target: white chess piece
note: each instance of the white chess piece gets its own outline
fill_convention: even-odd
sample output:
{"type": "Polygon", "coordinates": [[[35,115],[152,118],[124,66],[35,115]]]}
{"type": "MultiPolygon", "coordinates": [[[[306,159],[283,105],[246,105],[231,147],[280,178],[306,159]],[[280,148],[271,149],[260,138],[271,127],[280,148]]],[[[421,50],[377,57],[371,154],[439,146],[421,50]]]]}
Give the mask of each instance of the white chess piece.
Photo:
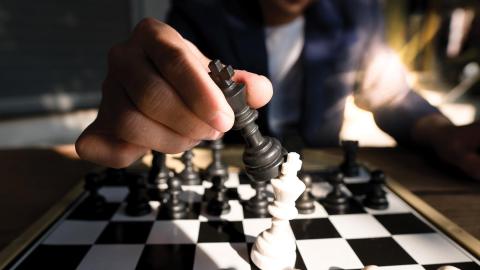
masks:
{"type": "Polygon", "coordinates": [[[293,269],[296,261],[296,244],[294,235],[290,225],[289,221],[297,216],[298,212],[295,206],[295,202],[305,189],[305,184],[297,177],[297,173],[301,168],[302,163],[299,154],[292,152],[287,155],[287,160],[282,164],[281,171],[281,176],[277,179],[272,179],[271,182],[274,190],[275,198],[273,204],[269,205],[268,210],[272,217],[272,226],[268,229],[262,232],[257,238],[252,249],[251,259],[259,269],[280,270],[293,269]]]}
{"type": "Polygon", "coordinates": [[[438,270],[461,270],[458,268],[453,266],[447,265],[445,266],[443,266],[437,269],[438,270]]]}

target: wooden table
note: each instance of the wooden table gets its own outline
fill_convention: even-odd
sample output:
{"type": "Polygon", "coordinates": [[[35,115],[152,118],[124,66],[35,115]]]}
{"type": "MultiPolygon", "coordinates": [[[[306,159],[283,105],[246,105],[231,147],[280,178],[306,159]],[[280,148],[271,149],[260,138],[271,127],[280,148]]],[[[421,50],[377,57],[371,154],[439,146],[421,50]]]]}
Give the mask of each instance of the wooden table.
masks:
{"type": "MultiPolygon", "coordinates": [[[[0,250],[17,237],[30,225],[38,219],[53,205],[57,202],[75,185],[85,173],[98,168],[92,164],[78,159],[72,145],[46,149],[32,149],[0,150],[0,221],[0,250]]],[[[391,177],[400,183],[475,237],[480,239],[480,183],[464,179],[458,175],[446,173],[438,169],[431,163],[419,156],[405,150],[390,148],[364,148],[359,151],[359,159],[374,168],[381,168],[391,177]]],[[[339,164],[342,159],[339,149],[305,150],[304,164],[306,168],[313,168],[339,164]]],[[[240,149],[227,149],[224,154],[226,162],[233,165],[241,165],[240,149]]],[[[198,155],[204,165],[208,162],[208,155],[198,155]]]]}

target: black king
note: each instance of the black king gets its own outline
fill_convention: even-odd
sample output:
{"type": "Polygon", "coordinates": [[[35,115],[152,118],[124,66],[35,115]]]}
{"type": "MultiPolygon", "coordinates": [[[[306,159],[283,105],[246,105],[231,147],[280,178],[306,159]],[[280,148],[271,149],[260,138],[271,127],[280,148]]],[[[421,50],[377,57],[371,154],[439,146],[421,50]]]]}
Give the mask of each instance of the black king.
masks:
{"type": "Polygon", "coordinates": [[[252,210],[259,214],[266,214],[268,202],[266,201],[265,188],[266,184],[270,179],[278,177],[281,163],[282,165],[286,151],[277,139],[265,136],[260,133],[258,125],[255,122],[258,116],[258,112],[248,106],[246,102],[245,85],[231,80],[234,73],[233,67],[224,65],[218,60],[214,60],[209,63],[210,76],[222,91],[233,110],[235,115],[234,130],[240,130],[246,144],[243,155],[243,161],[246,172],[257,192],[256,196],[250,200],[250,205],[252,210]]]}

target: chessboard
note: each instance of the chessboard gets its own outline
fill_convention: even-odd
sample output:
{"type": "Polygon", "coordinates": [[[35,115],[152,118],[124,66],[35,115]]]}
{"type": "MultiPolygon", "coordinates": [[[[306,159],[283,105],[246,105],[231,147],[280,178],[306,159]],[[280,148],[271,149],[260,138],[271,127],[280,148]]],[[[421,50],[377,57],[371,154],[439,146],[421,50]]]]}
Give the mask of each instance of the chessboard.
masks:
{"type": "MultiPolygon", "coordinates": [[[[62,215],[10,262],[6,269],[116,269],[257,269],[251,261],[249,254],[256,236],[271,225],[271,218],[254,216],[245,209],[245,204],[255,193],[247,176],[239,170],[230,170],[225,186],[231,210],[228,214],[217,216],[206,214],[206,199],[211,182],[205,180],[195,185],[184,185],[180,198],[188,204],[189,214],[179,219],[171,219],[166,213],[162,199],[154,195],[159,193],[154,189],[149,188],[151,212],[137,217],[126,214],[127,199],[129,192],[125,182],[110,179],[98,189],[98,194],[104,197],[106,201],[100,211],[87,202],[88,192],[83,192],[66,210],[62,215]]],[[[330,170],[305,172],[312,176],[311,192],[315,207],[312,214],[300,214],[290,222],[296,239],[297,249],[296,269],[360,269],[368,265],[377,265],[384,269],[432,270],[444,265],[451,265],[464,270],[480,269],[480,262],[475,256],[429,221],[389,187],[384,187],[389,204],[385,210],[376,210],[365,207],[363,203],[370,176],[367,168],[362,168],[360,175],[356,177],[346,177],[342,189],[349,196],[348,207],[340,211],[333,211],[324,205],[324,199],[333,187],[325,180],[330,170]]],[[[266,191],[270,199],[273,195],[269,185],[266,191]]]]}

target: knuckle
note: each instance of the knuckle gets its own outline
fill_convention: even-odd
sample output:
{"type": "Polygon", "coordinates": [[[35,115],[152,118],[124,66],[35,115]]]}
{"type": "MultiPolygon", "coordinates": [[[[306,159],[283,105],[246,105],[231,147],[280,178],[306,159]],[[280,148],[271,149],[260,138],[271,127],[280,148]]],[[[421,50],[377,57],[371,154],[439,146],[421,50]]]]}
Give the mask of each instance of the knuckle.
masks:
{"type": "Polygon", "coordinates": [[[163,24],[163,23],[154,18],[150,17],[146,17],[139,21],[139,22],[135,28],[134,32],[139,32],[141,33],[150,32],[158,26],[163,24]]]}

